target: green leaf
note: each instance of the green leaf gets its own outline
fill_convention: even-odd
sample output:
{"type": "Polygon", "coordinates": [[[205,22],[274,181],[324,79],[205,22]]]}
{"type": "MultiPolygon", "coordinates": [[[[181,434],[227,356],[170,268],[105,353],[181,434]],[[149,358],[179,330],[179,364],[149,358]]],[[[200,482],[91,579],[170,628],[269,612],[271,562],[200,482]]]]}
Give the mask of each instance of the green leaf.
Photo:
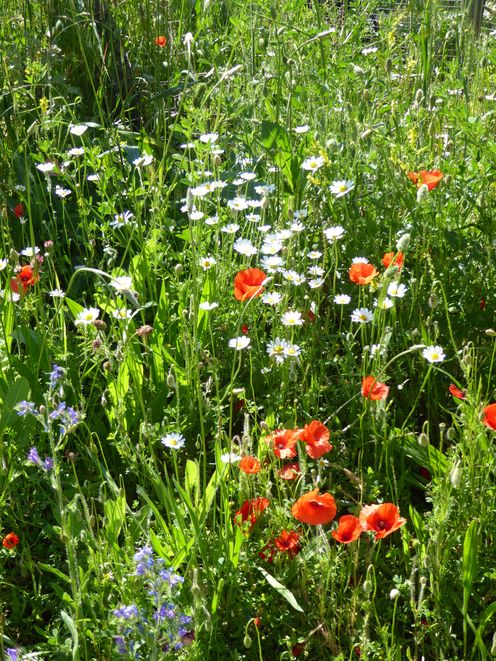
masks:
{"type": "Polygon", "coordinates": [[[12,427],[19,418],[14,408],[16,404],[23,400],[27,399],[30,389],[29,381],[23,377],[19,377],[8,389],[5,396],[0,419],[0,434],[8,427],[12,427]]]}
{"type": "Polygon", "coordinates": [[[65,611],[61,610],[61,616],[71,635],[73,641],[72,648],[72,657],[73,661],[76,661],[79,657],[78,649],[79,647],[78,634],[76,626],[73,620],[65,611]]]}
{"type": "Polygon", "coordinates": [[[303,610],[297,602],[296,599],[290,590],[277,581],[274,577],[261,567],[257,567],[266,579],[271,586],[282,596],[283,596],[294,609],[300,612],[304,612],[303,610]]]}
{"type": "Polygon", "coordinates": [[[292,144],[291,139],[287,131],[277,123],[264,120],[261,125],[261,140],[263,145],[267,150],[275,163],[281,170],[289,186],[293,191],[295,186],[294,173],[296,169],[292,163],[292,144]]]}

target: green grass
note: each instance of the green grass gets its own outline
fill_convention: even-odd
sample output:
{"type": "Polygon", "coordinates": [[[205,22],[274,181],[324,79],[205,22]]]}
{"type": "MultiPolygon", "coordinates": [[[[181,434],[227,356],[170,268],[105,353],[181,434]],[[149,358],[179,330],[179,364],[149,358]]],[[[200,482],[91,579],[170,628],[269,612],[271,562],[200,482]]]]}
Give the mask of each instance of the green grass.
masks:
{"type": "Polygon", "coordinates": [[[495,401],[495,100],[496,52],[485,36],[475,40],[469,17],[413,2],[391,13],[378,12],[375,3],[339,6],[315,2],[107,2],[94,0],[38,3],[26,0],[20,5],[5,1],[1,16],[0,169],[1,248],[0,257],[0,539],[0,657],[8,659],[294,659],[489,659],[494,653],[495,420],[483,409],[495,401]],[[242,300],[234,295],[236,274],[247,269],[264,270],[263,290],[242,300]],[[365,530],[350,544],[336,540],[339,517],[362,514],[365,530]],[[329,514],[329,499],[300,515],[294,503],[314,489],[333,497],[337,515],[329,514]],[[362,285],[349,275],[355,258],[367,259],[377,273],[362,285]],[[375,518],[364,506],[391,503],[405,522],[375,518]],[[361,393],[367,375],[390,388],[383,399],[369,399],[361,393]],[[409,173],[440,170],[438,185],[418,190],[409,173]],[[273,440],[284,429],[289,446],[280,458],[273,440]],[[253,456],[254,474],[241,471],[237,460],[253,456]],[[403,255],[403,266],[383,264],[384,254],[403,255]],[[292,481],[282,478],[281,469],[297,462],[292,481]],[[452,383],[463,391],[463,399],[449,393],[452,383]],[[395,528],[381,539],[384,525],[395,528]]]}

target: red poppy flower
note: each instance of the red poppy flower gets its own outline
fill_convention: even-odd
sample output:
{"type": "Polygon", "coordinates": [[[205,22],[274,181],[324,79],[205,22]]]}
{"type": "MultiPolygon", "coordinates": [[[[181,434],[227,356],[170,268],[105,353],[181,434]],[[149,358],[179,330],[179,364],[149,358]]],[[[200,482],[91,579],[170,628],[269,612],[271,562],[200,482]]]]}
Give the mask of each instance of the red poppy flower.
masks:
{"type": "Polygon", "coordinates": [[[388,252],[383,255],[382,261],[383,265],[387,268],[392,264],[396,265],[401,270],[403,264],[404,258],[404,252],[388,252]]]}
{"type": "Polygon", "coordinates": [[[268,443],[273,444],[274,448],[274,454],[281,459],[287,459],[294,458],[297,454],[296,449],[296,445],[298,438],[298,434],[301,430],[277,430],[267,439],[268,443]]]}
{"type": "Polygon", "coordinates": [[[239,271],[234,280],[234,295],[237,300],[242,301],[260,296],[264,290],[263,283],[267,276],[262,270],[255,268],[251,268],[239,271]]]}
{"type": "Polygon", "coordinates": [[[312,421],[309,425],[305,425],[304,429],[300,430],[299,439],[306,443],[307,454],[313,459],[317,459],[333,449],[333,446],[329,443],[330,433],[326,426],[322,423],[318,421],[312,421]]]}
{"type": "Polygon", "coordinates": [[[242,333],[246,335],[248,334],[249,330],[249,329],[248,325],[244,324],[241,328],[242,333]]]}
{"type": "Polygon", "coordinates": [[[282,530],[281,534],[274,541],[275,545],[279,551],[283,553],[288,553],[289,557],[293,557],[298,554],[301,549],[299,542],[299,535],[296,531],[292,531],[288,532],[286,530],[282,530]]]}
{"type": "Polygon", "coordinates": [[[22,203],[18,203],[15,207],[14,205],[13,211],[14,215],[18,218],[20,218],[24,216],[25,210],[24,206],[22,203]]]}
{"type": "Polygon", "coordinates": [[[331,522],[335,517],[337,510],[336,504],[332,495],[328,493],[318,495],[318,489],[314,489],[301,497],[293,504],[291,512],[293,517],[304,523],[312,525],[323,525],[331,522]]]}
{"type": "Polygon", "coordinates": [[[363,378],[361,392],[363,397],[372,400],[382,400],[387,398],[389,391],[389,387],[386,385],[377,381],[374,376],[367,376],[363,378]]]}
{"type": "Polygon", "coordinates": [[[485,298],[481,298],[480,302],[479,303],[479,308],[480,310],[484,310],[486,306],[486,303],[485,298]]]}
{"type": "Polygon", "coordinates": [[[385,537],[401,527],[406,523],[406,519],[399,516],[399,510],[393,503],[385,503],[378,505],[367,505],[363,507],[359,517],[360,522],[364,530],[375,532],[375,540],[380,539],[385,537]]]}
{"type": "Polygon", "coordinates": [[[363,531],[363,529],[359,519],[352,515],[342,515],[339,520],[337,529],[331,533],[333,538],[338,542],[346,544],[353,542],[360,536],[363,531]]]}
{"type": "Polygon", "coordinates": [[[293,657],[299,657],[304,651],[305,647],[305,643],[296,643],[292,648],[291,652],[292,652],[293,657]]]}
{"type": "Polygon", "coordinates": [[[492,403],[485,407],[483,411],[484,416],[482,421],[484,425],[491,429],[496,430],[496,403],[492,403]]]}
{"type": "Polygon", "coordinates": [[[2,543],[3,547],[10,550],[11,549],[18,545],[20,541],[19,537],[13,532],[10,532],[3,538],[2,543]]]}
{"type": "Polygon", "coordinates": [[[443,174],[439,170],[425,171],[427,170],[422,170],[418,172],[412,172],[408,173],[408,176],[412,182],[416,184],[417,188],[420,188],[423,184],[427,185],[428,189],[431,190],[435,188],[439,183],[443,177],[443,174]]]}
{"type": "Polygon", "coordinates": [[[250,530],[255,524],[261,513],[269,506],[270,502],[267,498],[262,497],[258,497],[253,499],[245,501],[239,510],[235,514],[234,520],[237,525],[241,525],[246,522],[250,522],[250,530]]]}
{"type": "Polygon", "coordinates": [[[462,390],[458,388],[455,384],[450,384],[449,388],[448,389],[452,396],[453,396],[458,399],[463,400],[466,398],[466,393],[462,390]]]}
{"type": "Polygon", "coordinates": [[[296,479],[301,473],[298,461],[295,463],[291,463],[287,464],[280,469],[277,475],[282,479],[290,481],[296,479]]]}
{"type": "Polygon", "coordinates": [[[19,285],[21,285],[24,293],[28,290],[30,286],[34,285],[39,280],[39,276],[33,269],[30,265],[24,265],[21,269],[17,274],[15,278],[11,279],[10,284],[10,289],[15,293],[19,293],[19,285]]]}
{"type": "Polygon", "coordinates": [[[254,625],[258,628],[259,627],[261,626],[262,622],[262,620],[260,616],[256,616],[253,620],[254,625]]]}
{"type": "Polygon", "coordinates": [[[353,263],[349,270],[349,280],[357,284],[364,285],[369,284],[378,274],[378,272],[372,264],[368,263],[358,262],[360,263],[353,263]]]}
{"type": "Polygon", "coordinates": [[[272,563],[276,550],[272,542],[270,542],[264,546],[262,550],[257,555],[263,560],[267,562],[272,563]]]}
{"type": "Polygon", "coordinates": [[[261,465],[259,461],[256,457],[252,456],[245,456],[239,461],[238,466],[240,470],[247,474],[255,474],[259,473],[261,469],[261,465]]]}
{"type": "Polygon", "coordinates": [[[159,36],[157,36],[154,41],[157,46],[161,47],[165,47],[167,43],[167,40],[165,36],[161,35],[159,36]]]}

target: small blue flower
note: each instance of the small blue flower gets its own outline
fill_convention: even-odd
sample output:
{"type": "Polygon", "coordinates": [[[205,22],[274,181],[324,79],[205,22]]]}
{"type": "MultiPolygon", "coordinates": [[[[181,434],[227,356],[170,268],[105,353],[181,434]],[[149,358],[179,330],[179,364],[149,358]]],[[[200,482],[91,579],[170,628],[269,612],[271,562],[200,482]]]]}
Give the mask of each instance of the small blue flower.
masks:
{"type": "Polygon", "coordinates": [[[19,416],[23,417],[28,414],[36,414],[35,406],[34,402],[23,400],[18,403],[15,407],[16,412],[19,416]]]}
{"type": "Polygon", "coordinates": [[[32,463],[37,465],[41,465],[41,460],[37,450],[36,447],[32,447],[29,451],[27,456],[27,460],[32,463]]]}
{"type": "Polygon", "coordinates": [[[52,364],[52,371],[49,376],[50,380],[49,384],[52,390],[65,375],[65,370],[56,364],[52,364]]]}

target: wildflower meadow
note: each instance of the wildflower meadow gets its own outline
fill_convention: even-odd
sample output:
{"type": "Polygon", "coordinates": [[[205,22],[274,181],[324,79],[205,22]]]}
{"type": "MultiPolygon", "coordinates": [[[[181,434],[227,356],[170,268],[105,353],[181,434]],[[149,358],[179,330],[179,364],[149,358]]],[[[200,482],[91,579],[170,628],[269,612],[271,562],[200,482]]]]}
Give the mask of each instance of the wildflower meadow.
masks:
{"type": "Polygon", "coordinates": [[[0,9],[0,364],[0,660],[157,660],[473,661],[496,657],[496,34],[484,29],[477,35],[465,3],[447,6],[434,0],[386,3],[298,0],[3,0],[0,9]]]}

